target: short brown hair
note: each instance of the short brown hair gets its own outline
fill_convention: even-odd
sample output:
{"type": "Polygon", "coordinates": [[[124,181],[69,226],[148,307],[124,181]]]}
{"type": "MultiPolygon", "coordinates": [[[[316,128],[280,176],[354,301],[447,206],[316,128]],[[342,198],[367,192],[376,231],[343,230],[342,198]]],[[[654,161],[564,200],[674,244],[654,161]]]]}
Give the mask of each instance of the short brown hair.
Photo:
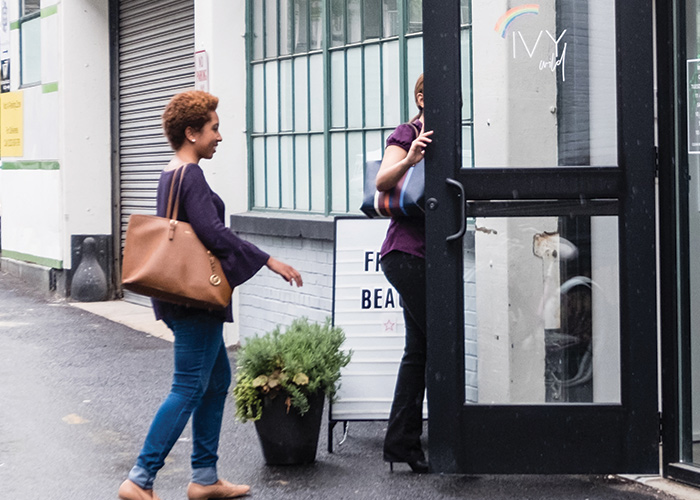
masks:
{"type": "Polygon", "coordinates": [[[196,131],[200,131],[210,118],[209,114],[217,109],[218,102],[218,98],[206,92],[202,91],[193,90],[180,93],[171,98],[163,113],[162,118],[164,133],[173,149],[177,150],[181,147],[185,140],[185,131],[189,126],[196,131]]]}

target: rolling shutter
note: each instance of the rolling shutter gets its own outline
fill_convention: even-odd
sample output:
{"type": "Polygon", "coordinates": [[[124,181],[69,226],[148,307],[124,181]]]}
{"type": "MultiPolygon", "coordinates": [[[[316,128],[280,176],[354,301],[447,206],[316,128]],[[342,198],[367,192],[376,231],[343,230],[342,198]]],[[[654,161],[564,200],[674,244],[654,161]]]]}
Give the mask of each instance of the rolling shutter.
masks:
{"type": "MultiPolygon", "coordinates": [[[[120,0],[119,5],[118,70],[119,128],[119,148],[120,222],[122,249],[129,216],[134,213],[155,213],[157,184],[160,172],[173,154],[162,132],[161,121],[162,112],[169,99],[175,94],[183,90],[192,89],[194,85],[194,0],[120,0]]],[[[126,293],[125,299],[148,304],[146,298],[126,293]]]]}

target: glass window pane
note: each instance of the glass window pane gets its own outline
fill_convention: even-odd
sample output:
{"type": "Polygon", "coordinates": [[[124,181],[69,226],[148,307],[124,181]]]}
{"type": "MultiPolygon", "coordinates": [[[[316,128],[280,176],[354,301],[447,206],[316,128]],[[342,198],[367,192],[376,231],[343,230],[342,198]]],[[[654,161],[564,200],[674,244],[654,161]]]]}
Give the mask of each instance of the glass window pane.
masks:
{"type": "Polygon", "coordinates": [[[385,37],[398,36],[399,23],[398,6],[397,0],[383,0],[383,36],[385,37]]]}
{"type": "Polygon", "coordinates": [[[265,57],[273,57],[278,55],[277,42],[278,23],[277,16],[277,0],[263,0],[265,3],[265,57]]]}
{"type": "Polygon", "coordinates": [[[294,130],[298,132],[301,131],[307,131],[309,122],[308,116],[309,112],[308,99],[308,77],[307,58],[301,57],[295,59],[294,64],[294,130]]]}
{"type": "Polygon", "coordinates": [[[252,2],[253,12],[253,59],[258,60],[264,57],[264,49],[263,7],[263,2],[259,1],[252,2]]]}
{"type": "Polygon", "coordinates": [[[569,217],[479,218],[475,220],[476,231],[470,232],[464,241],[465,321],[465,351],[468,369],[465,391],[466,402],[485,404],[597,403],[620,403],[619,269],[618,258],[618,218],[606,216],[600,217],[577,216],[569,217]]]}
{"type": "Polygon", "coordinates": [[[278,74],[278,63],[275,61],[265,63],[265,76],[266,80],[265,85],[266,97],[265,95],[266,115],[266,132],[279,132],[279,106],[278,101],[279,97],[278,74]]]}
{"type": "Polygon", "coordinates": [[[309,137],[305,135],[295,136],[295,174],[296,178],[295,185],[295,202],[297,210],[310,210],[310,205],[309,193],[310,191],[310,167],[309,144],[309,137]]]}
{"type": "Polygon", "coordinates": [[[376,160],[381,159],[383,155],[384,145],[384,140],[382,132],[377,131],[366,132],[365,141],[365,161],[376,160]]]}
{"type": "Polygon", "coordinates": [[[382,83],[380,79],[381,72],[380,51],[380,45],[377,44],[373,45],[367,45],[365,48],[364,61],[365,59],[364,73],[365,79],[364,84],[365,104],[365,126],[374,127],[381,126],[381,87],[382,83]]]}
{"type": "Polygon", "coordinates": [[[391,41],[382,45],[383,56],[382,61],[383,112],[381,117],[383,126],[395,126],[399,124],[401,120],[400,116],[401,103],[399,59],[399,41],[391,41]]]}
{"type": "Polygon", "coordinates": [[[295,28],[294,39],[294,52],[298,53],[309,51],[308,39],[309,23],[308,0],[295,0],[294,5],[294,24],[295,28]]]}
{"type": "Polygon", "coordinates": [[[363,132],[353,132],[348,134],[348,174],[349,184],[348,188],[349,198],[348,212],[358,213],[362,203],[363,193],[364,167],[364,159],[363,136],[363,132]]]}
{"type": "Polygon", "coordinates": [[[280,208],[280,195],[279,150],[278,137],[268,137],[266,141],[266,188],[267,202],[266,206],[269,208],[280,208]]]}
{"type": "Polygon", "coordinates": [[[330,18],[331,46],[341,46],[345,44],[345,0],[331,0],[330,5],[330,18]]]}
{"type": "Polygon", "coordinates": [[[362,0],[347,0],[347,12],[348,20],[347,24],[348,34],[348,38],[347,43],[356,43],[362,40],[361,2],[362,0]]]}
{"type": "Polygon", "coordinates": [[[462,95],[462,119],[472,119],[471,98],[471,30],[463,29],[461,32],[461,79],[462,83],[461,87],[462,95]]]}
{"type": "Polygon", "coordinates": [[[323,56],[320,54],[316,54],[309,57],[309,76],[310,96],[312,96],[309,103],[310,113],[310,129],[314,131],[323,131],[324,127],[325,99],[324,87],[323,56]]]}
{"type": "Polygon", "coordinates": [[[266,197],[265,193],[266,181],[266,156],[265,137],[253,138],[253,173],[254,199],[252,205],[258,208],[262,208],[266,207],[266,197]]]}
{"type": "Polygon", "coordinates": [[[265,98],[264,91],[265,87],[264,72],[264,66],[261,64],[256,64],[252,66],[253,74],[253,86],[252,90],[254,107],[253,105],[253,132],[265,132],[265,98]]]}
{"type": "Polygon", "coordinates": [[[471,24],[471,0],[461,0],[460,4],[461,24],[471,24]]]}
{"type": "Polygon", "coordinates": [[[345,117],[345,53],[341,51],[335,51],[331,53],[331,127],[338,128],[346,126],[345,117]]]}
{"type": "Polygon", "coordinates": [[[40,0],[23,0],[22,3],[23,6],[22,13],[23,16],[29,15],[40,10],[40,0]]]}
{"type": "Polygon", "coordinates": [[[282,197],[281,202],[281,207],[287,209],[294,209],[294,198],[295,188],[294,183],[295,179],[294,170],[294,161],[293,140],[292,136],[282,136],[280,139],[280,157],[281,193],[282,197]]]}
{"type": "Polygon", "coordinates": [[[592,0],[587,2],[556,2],[541,4],[538,16],[525,15],[513,18],[508,24],[504,17],[496,25],[499,38],[473,52],[473,115],[475,126],[475,165],[486,167],[617,166],[617,114],[611,110],[617,110],[616,63],[615,3],[602,0],[592,0]],[[488,71],[477,70],[487,67],[488,71]]]}
{"type": "Polygon", "coordinates": [[[407,33],[416,33],[422,31],[422,0],[408,0],[408,22],[407,33]]]}
{"type": "Polygon", "coordinates": [[[363,40],[378,38],[382,36],[382,0],[363,0],[364,4],[363,17],[363,23],[364,33],[363,40]]]}
{"type": "Polygon", "coordinates": [[[310,159],[311,169],[311,192],[312,210],[323,213],[326,209],[325,203],[326,199],[325,162],[325,155],[324,138],[322,134],[313,134],[310,139],[311,147],[310,159]]]}
{"type": "Polygon", "coordinates": [[[347,181],[346,177],[347,173],[346,148],[346,138],[344,133],[333,133],[331,136],[331,160],[332,164],[331,173],[331,183],[332,189],[331,194],[332,198],[331,202],[331,211],[338,213],[345,213],[347,210],[347,181]]]}
{"type": "Polygon", "coordinates": [[[293,25],[293,11],[290,7],[291,0],[279,0],[279,37],[280,55],[286,55],[292,53],[294,28],[293,25]]]}
{"type": "Polygon", "coordinates": [[[470,126],[462,126],[462,164],[464,168],[468,168],[473,167],[473,150],[472,127],[470,126]]]}
{"type": "MultiPolygon", "coordinates": [[[[362,78],[363,74],[362,67],[362,47],[356,47],[347,50],[346,54],[347,62],[347,102],[353,104],[348,106],[348,127],[353,128],[359,128],[363,126],[363,115],[362,110],[363,94],[363,87],[362,78]]],[[[334,120],[334,125],[338,125],[334,120]]]]}
{"type": "Polygon", "coordinates": [[[21,78],[23,84],[39,83],[41,80],[41,33],[40,29],[41,19],[38,17],[21,24],[21,55],[22,65],[21,78]]]}
{"type": "MultiPolygon", "coordinates": [[[[579,96],[579,100],[584,99],[589,103],[591,119],[588,130],[590,134],[590,164],[594,166],[617,165],[617,123],[616,114],[609,111],[617,109],[617,100],[615,30],[615,20],[614,3],[598,0],[589,2],[589,34],[579,35],[565,47],[573,49],[577,42],[586,36],[590,37],[588,54],[590,59],[590,91],[587,97],[579,96]]],[[[568,110],[560,109],[557,115],[561,117],[568,110]]],[[[571,76],[571,69],[567,68],[567,74],[571,76]]],[[[562,62],[564,49],[562,47],[562,62]]],[[[566,59],[572,57],[567,54],[566,59]]]]}
{"type": "Polygon", "coordinates": [[[413,92],[415,84],[418,78],[423,71],[423,45],[422,37],[409,38],[407,42],[407,48],[408,84],[409,91],[407,96],[409,113],[409,117],[413,117],[418,113],[413,92]]]}
{"type": "Polygon", "coordinates": [[[311,41],[310,45],[310,49],[313,50],[321,49],[322,45],[323,32],[322,11],[323,13],[321,0],[310,0],[310,37],[311,41]]]}
{"type": "Polygon", "coordinates": [[[280,61],[279,72],[280,70],[280,85],[279,89],[280,97],[280,130],[285,131],[291,131],[293,128],[293,92],[292,69],[292,60],[288,59],[280,61]]]}

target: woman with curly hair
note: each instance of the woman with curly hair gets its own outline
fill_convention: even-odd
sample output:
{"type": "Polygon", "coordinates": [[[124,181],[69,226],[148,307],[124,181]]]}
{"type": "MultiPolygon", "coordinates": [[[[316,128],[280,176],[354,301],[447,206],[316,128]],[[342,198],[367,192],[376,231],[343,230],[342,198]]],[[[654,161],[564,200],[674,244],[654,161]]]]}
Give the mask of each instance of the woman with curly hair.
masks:
{"type": "MultiPolygon", "coordinates": [[[[192,479],[186,492],[190,500],[239,497],[248,493],[250,486],[233,484],[218,477],[216,462],[224,406],[231,380],[231,371],[223,337],[223,322],[232,322],[232,310],[230,304],[225,310],[209,310],[178,305],[152,298],[155,315],[166,323],[174,335],[174,371],[171,391],[155,415],[135,465],[119,489],[119,498],[123,500],[146,500],[159,499],[152,489],[155,477],[188,421],[192,416],[192,479]]],[[[240,285],[266,266],[291,284],[302,286],[301,276],[294,268],[273,258],[252,244],[242,240],[224,225],[225,206],[220,197],[211,190],[198,163],[202,159],[211,159],[222,139],[219,129],[219,120],[216,110],[219,99],[203,91],[187,91],[174,96],[167,106],[163,115],[164,133],[176,153],[161,174],[157,194],[157,215],[165,216],[172,176],[182,176],[178,219],[190,223],[197,236],[208,249],[220,259],[225,274],[231,287],[240,285]]]]}

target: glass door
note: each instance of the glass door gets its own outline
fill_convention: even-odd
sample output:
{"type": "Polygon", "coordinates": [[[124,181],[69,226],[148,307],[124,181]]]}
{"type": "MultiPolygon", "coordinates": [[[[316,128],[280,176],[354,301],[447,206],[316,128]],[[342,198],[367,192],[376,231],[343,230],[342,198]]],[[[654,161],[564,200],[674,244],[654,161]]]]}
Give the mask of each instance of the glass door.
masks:
{"type": "Polygon", "coordinates": [[[664,475],[700,485],[700,116],[700,1],[684,0],[661,3],[658,8],[659,39],[669,40],[669,44],[661,44],[659,52],[659,104],[660,206],[662,323],[664,444],[663,451],[664,475]]]}
{"type": "Polygon", "coordinates": [[[470,50],[459,38],[458,0],[423,5],[426,128],[434,130],[433,143],[426,149],[429,451],[431,468],[436,472],[489,473],[585,473],[658,472],[658,446],[654,181],[655,172],[652,28],[652,2],[549,0],[513,7],[510,2],[472,2],[471,80],[466,87],[460,79],[460,49],[470,50]],[[464,133],[463,110],[472,105],[472,129],[464,133]]]}

